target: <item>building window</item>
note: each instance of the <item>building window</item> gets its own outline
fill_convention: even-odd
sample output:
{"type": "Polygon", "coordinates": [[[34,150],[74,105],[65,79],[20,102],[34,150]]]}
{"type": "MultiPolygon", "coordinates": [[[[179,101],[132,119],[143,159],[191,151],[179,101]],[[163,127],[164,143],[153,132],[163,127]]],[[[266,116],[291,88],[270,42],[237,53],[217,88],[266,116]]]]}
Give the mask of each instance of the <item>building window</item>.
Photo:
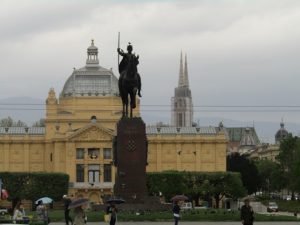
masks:
{"type": "Polygon", "coordinates": [[[89,158],[93,159],[97,159],[99,156],[99,148],[88,148],[88,152],[89,158]]]}
{"type": "Polygon", "coordinates": [[[84,165],[82,164],[77,164],[76,167],[76,182],[84,182],[84,165]]]}
{"type": "Polygon", "coordinates": [[[112,180],[112,176],[111,172],[112,174],[111,165],[109,164],[104,164],[104,182],[111,182],[112,180]]]}
{"type": "Polygon", "coordinates": [[[76,151],[76,159],[84,159],[84,149],[82,148],[77,148],[76,151]]]}
{"type": "Polygon", "coordinates": [[[93,164],[88,166],[88,182],[93,184],[94,183],[99,183],[100,171],[100,165],[96,164],[93,164]]]}
{"type": "Polygon", "coordinates": [[[110,148],[104,148],[103,153],[103,158],[106,159],[111,159],[112,157],[112,152],[110,148]]]}

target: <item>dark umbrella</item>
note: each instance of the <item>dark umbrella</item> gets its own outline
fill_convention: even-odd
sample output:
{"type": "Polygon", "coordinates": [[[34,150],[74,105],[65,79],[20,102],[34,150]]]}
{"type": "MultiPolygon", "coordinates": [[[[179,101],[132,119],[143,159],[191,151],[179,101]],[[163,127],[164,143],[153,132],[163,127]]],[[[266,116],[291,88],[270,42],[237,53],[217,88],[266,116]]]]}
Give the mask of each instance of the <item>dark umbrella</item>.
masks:
{"type": "Polygon", "coordinates": [[[188,197],[184,195],[177,195],[171,198],[173,199],[171,199],[173,202],[178,201],[184,201],[188,200],[188,197]]]}
{"type": "Polygon", "coordinates": [[[113,198],[111,199],[110,199],[106,201],[107,203],[120,204],[125,203],[125,200],[124,200],[120,198],[113,198]]]}
{"type": "Polygon", "coordinates": [[[68,208],[69,209],[74,208],[87,204],[89,201],[89,199],[83,198],[79,198],[81,199],[76,199],[71,202],[68,208]]]}

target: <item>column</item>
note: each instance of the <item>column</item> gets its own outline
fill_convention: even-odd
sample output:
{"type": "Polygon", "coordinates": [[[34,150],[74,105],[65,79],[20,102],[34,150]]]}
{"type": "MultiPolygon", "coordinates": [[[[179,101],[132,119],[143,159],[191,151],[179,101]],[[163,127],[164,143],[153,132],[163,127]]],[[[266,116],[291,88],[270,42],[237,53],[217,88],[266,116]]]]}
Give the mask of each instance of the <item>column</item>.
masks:
{"type": "Polygon", "coordinates": [[[5,143],[4,146],[4,169],[5,171],[9,171],[9,162],[10,154],[9,156],[10,152],[10,147],[9,143],[5,143]]]}
{"type": "Polygon", "coordinates": [[[30,162],[30,158],[29,145],[28,143],[24,143],[23,150],[24,148],[24,169],[26,172],[30,172],[30,166],[29,168],[30,162]]]}
{"type": "Polygon", "coordinates": [[[161,172],[162,170],[162,144],[158,143],[156,145],[156,150],[157,150],[156,154],[157,160],[156,165],[157,171],[152,171],[155,172],[161,172]]]}
{"type": "Polygon", "coordinates": [[[176,169],[179,171],[181,171],[182,167],[181,162],[182,146],[180,143],[177,143],[176,146],[176,169]]]}

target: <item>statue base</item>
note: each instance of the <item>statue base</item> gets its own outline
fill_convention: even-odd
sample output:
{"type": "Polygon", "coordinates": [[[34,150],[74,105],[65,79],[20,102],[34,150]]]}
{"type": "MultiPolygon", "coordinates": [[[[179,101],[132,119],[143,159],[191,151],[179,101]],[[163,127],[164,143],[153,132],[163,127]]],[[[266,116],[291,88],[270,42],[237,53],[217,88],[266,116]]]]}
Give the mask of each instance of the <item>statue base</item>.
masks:
{"type": "Polygon", "coordinates": [[[139,204],[147,202],[148,197],[148,193],[146,183],[146,176],[147,154],[147,140],[146,135],[145,124],[140,117],[130,118],[124,117],[119,120],[117,124],[117,135],[114,142],[114,163],[117,168],[115,184],[114,189],[114,194],[116,197],[120,197],[124,199],[127,204],[139,204]]]}

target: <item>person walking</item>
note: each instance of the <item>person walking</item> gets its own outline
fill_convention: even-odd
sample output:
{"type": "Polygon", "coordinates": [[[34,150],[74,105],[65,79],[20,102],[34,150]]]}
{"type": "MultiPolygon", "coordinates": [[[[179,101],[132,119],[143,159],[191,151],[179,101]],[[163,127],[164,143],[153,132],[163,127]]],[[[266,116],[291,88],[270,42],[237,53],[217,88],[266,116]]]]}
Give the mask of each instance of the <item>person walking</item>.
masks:
{"type": "Polygon", "coordinates": [[[250,201],[247,197],[244,201],[244,204],[241,209],[241,220],[243,225],[253,225],[254,217],[254,213],[253,209],[250,205],[250,201]]]}
{"type": "Polygon", "coordinates": [[[86,223],[86,212],[85,214],[86,205],[82,205],[77,207],[74,209],[74,215],[75,213],[74,220],[74,225],[85,225],[86,223]]]}
{"type": "Polygon", "coordinates": [[[36,210],[37,216],[37,217],[39,220],[44,222],[44,225],[48,225],[48,218],[47,209],[46,207],[41,200],[39,201],[38,202],[36,210]]]}
{"type": "Polygon", "coordinates": [[[71,202],[71,201],[70,197],[69,199],[67,195],[63,195],[64,207],[64,213],[65,221],[66,225],[69,225],[69,220],[71,223],[71,225],[73,224],[73,222],[70,216],[69,217],[70,209],[68,209],[69,206],[71,202]]]}
{"type": "Polygon", "coordinates": [[[177,225],[178,225],[178,221],[180,220],[180,208],[177,200],[176,202],[175,200],[174,205],[172,210],[173,212],[174,220],[174,224],[177,225]]]}
{"type": "Polygon", "coordinates": [[[116,207],[113,203],[109,203],[111,204],[107,207],[106,212],[106,214],[110,216],[109,224],[111,225],[115,225],[117,218],[117,211],[118,211],[116,207]]]}

